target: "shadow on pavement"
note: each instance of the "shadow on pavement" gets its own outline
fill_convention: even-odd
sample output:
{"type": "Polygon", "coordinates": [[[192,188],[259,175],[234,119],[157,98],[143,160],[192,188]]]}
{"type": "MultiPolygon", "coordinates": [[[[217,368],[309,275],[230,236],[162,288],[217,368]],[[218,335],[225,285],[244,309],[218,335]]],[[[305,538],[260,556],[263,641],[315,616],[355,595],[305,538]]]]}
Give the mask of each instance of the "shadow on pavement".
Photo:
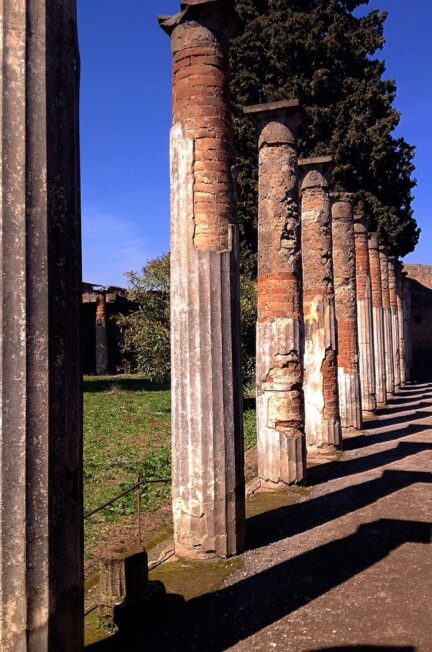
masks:
{"type": "Polygon", "coordinates": [[[431,537],[431,525],[422,522],[382,519],[374,522],[361,525],[354,534],[325,544],[244,579],[229,587],[193,599],[187,604],[184,616],[177,620],[165,621],[165,629],[156,629],[133,639],[120,634],[86,648],[88,652],[128,652],[148,650],[214,652],[225,650],[312,601],[382,560],[392,551],[406,543],[428,544],[431,537]]]}

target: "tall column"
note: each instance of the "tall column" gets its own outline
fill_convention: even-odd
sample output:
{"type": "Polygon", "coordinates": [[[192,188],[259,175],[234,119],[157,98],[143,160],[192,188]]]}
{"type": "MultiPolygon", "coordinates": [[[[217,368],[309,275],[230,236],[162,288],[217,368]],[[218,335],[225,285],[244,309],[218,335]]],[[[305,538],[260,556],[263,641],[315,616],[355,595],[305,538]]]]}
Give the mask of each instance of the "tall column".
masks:
{"type": "Polygon", "coordinates": [[[406,275],[406,272],[403,272],[403,311],[405,351],[406,375],[406,381],[413,381],[413,357],[412,334],[412,329],[411,322],[412,316],[411,293],[411,285],[409,280],[406,275]]]}
{"type": "Polygon", "coordinates": [[[388,261],[388,249],[381,244],[379,248],[382,289],[383,306],[384,328],[385,358],[386,366],[386,381],[387,397],[389,398],[395,394],[395,380],[394,376],[393,351],[392,324],[392,318],[390,304],[389,284],[388,261]]]}
{"type": "Polygon", "coordinates": [[[105,291],[103,291],[97,295],[96,310],[96,374],[106,374],[108,371],[108,352],[107,329],[107,308],[106,295],[105,291]]]}
{"type": "Polygon", "coordinates": [[[377,404],[381,405],[385,404],[387,400],[386,387],[386,370],[384,328],[383,300],[379,251],[379,241],[377,233],[369,233],[369,258],[371,278],[373,330],[374,354],[374,360],[377,404]]]}
{"type": "Polygon", "coordinates": [[[245,512],[242,403],[240,357],[238,232],[232,166],[232,129],[229,95],[229,37],[239,25],[237,15],[226,0],[189,0],[182,3],[182,12],[172,17],[160,17],[160,26],[171,36],[173,56],[173,124],[171,132],[171,291],[176,300],[171,302],[173,482],[172,489],[175,551],[178,555],[192,558],[227,557],[243,550],[245,512]]]}
{"type": "Polygon", "coordinates": [[[402,265],[400,261],[396,258],[395,262],[396,284],[396,294],[398,318],[399,340],[399,349],[400,373],[401,387],[406,383],[406,362],[405,339],[403,303],[403,288],[402,265]]]}
{"type": "Polygon", "coordinates": [[[311,451],[323,451],[339,448],[342,440],[339,410],[335,303],[332,260],[331,214],[328,184],[333,162],[331,156],[300,160],[301,180],[301,227],[303,286],[303,305],[305,332],[304,367],[305,425],[307,447],[311,451]]]}
{"type": "Polygon", "coordinates": [[[361,398],[357,330],[356,285],[355,270],[355,251],[353,217],[353,195],[349,193],[332,193],[332,221],[333,263],[337,328],[338,360],[338,383],[341,423],[343,431],[362,429],[361,411],[361,398]]]}
{"type": "Polygon", "coordinates": [[[71,651],[83,649],[82,425],[79,329],[81,290],[80,213],[78,130],[78,59],[75,1],[51,2],[44,0],[4,0],[1,4],[1,161],[0,236],[1,240],[0,365],[1,454],[0,475],[0,593],[1,597],[0,648],[3,652],[71,651]]]}
{"type": "Polygon", "coordinates": [[[377,405],[375,376],[373,330],[371,278],[369,261],[368,232],[367,220],[360,205],[356,208],[354,222],[356,278],[357,314],[359,357],[359,366],[361,387],[362,413],[363,417],[372,416],[376,411],[377,405]]]}
{"type": "Polygon", "coordinates": [[[298,188],[297,129],[302,121],[302,114],[297,100],[246,107],[245,112],[259,127],[259,201],[258,228],[258,310],[257,333],[257,404],[258,474],[262,488],[281,488],[304,479],[305,469],[304,405],[302,358],[303,340],[301,297],[301,263],[298,188]]]}
{"type": "Polygon", "coordinates": [[[396,277],[396,272],[395,268],[396,260],[394,256],[388,256],[388,263],[389,285],[389,295],[391,315],[392,338],[393,348],[394,381],[395,385],[395,393],[399,392],[401,386],[400,373],[400,352],[398,307],[397,302],[396,277]]]}

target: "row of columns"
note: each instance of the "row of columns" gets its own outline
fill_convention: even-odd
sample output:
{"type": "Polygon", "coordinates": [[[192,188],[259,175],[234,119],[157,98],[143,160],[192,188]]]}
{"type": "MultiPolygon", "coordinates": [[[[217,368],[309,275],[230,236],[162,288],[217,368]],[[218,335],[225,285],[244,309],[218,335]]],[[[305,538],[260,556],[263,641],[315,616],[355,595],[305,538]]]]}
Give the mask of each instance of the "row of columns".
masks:
{"type": "MultiPolygon", "coordinates": [[[[329,192],[332,162],[329,156],[298,161],[297,131],[304,117],[297,99],[246,107],[245,113],[258,130],[258,301],[256,374],[259,489],[266,490],[280,489],[305,480],[307,454],[320,455],[340,449],[345,434],[362,429],[362,422],[399,390],[404,374],[404,305],[400,267],[369,229],[367,218],[358,206],[354,215],[355,195],[329,192]]],[[[245,508],[242,436],[242,406],[239,355],[238,236],[232,166],[232,138],[228,78],[228,41],[239,26],[235,11],[227,0],[188,0],[176,16],[160,18],[160,24],[171,37],[174,61],[171,145],[172,394],[174,539],[177,553],[189,557],[227,556],[243,550],[245,508]]]]}

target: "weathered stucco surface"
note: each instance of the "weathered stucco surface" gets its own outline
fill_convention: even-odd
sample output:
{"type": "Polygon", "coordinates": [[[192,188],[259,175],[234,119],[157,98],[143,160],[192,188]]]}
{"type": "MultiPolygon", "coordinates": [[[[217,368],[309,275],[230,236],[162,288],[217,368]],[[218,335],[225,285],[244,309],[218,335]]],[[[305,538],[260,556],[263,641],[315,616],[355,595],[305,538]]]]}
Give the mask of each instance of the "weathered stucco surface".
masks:
{"type": "Polygon", "coordinates": [[[380,260],[383,306],[384,328],[385,360],[386,366],[386,375],[387,397],[389,398],[395,394],[395,385],[393,355],[394,357],[392,330],[392,318],[390,304],[389,282],[388,263],[388,251],[384,246],[380,245],[379,250],[380,260]]]}
{"type": "Polygon", "coordinates": [[[303,480],[305,467],[304,408],[302,356],[303,345],[302,337],[300,223],[298,196],[298,176],[296,131],[301,119],[299,107],[294,101],[249,107],[245,110],[259,126],[259,203],[258,230],[258,312],[257,335],[257,417],[258,439],[258,473],[262,488],[280,488],[303,480]]]}
{"type": "Polygon", "coordinates": [[[362,409],[363,416],[370,416],[375,413],[377,408],[374,357],[374,345],[372,315],[372,297],[368,242],[368,230],[366,218],[360,206],[356,208],[354,225],[355,243],[357,314],[359,357],[359,366],[361,387],[362,409]]]}
{"type": "Polygon", "coordinates": [[[108,370],[108,351],[107,328],[107,302],[105,292],[98,294],[96,308],[96,328],[95,326],[96,334],[96,374],[106,374],[108,370]]]}
{"type": "Polygon", "coordinates": [[[228,87],[228,38],[235,21],[235,15],[225,2],[184,3],[185,11],[174,17],[160,19],[161,26],[172,36],[173,60],[173,125],[171,133],[171,284],[172,390],[173,483],[172,488],[175,549],[180,556],[196,558],[225,557],[242,551],[244,535],[244,499],[242,400],[240,362],[238,241],[232,173],[231,126],[228,87]]]}
{"type": "Polygon", "coordinates": [[[356,283],[355,272],[355,251],[353,217],[353,196],[348,193],[332,193],[332,227],[333,249],[333,265],[335,292],[335,299],[337,326],[338,358],[338,382],[341,423],[343,429],[360,429],[362,425],[358,346],[357,333],[356,283]]]}
{"type": "Polygon", "coordinates": [[[396,260],[394,256],[388,256],[388,263],[389,289],[389,295],[391,318],[392,337],[393,349],[394,380],[395,386],[395,392],[399,391],[401,386],[400,363],[400,342],[399,319],[399,315],[397,297],[396,264],[396,260]]]}
{"type": "Polygon", "coordinates": [[[337,448],[341,445],[341,430],[338,401],[336,323],[332,257],[331,213],[327,178],[331,169],[331,159],[322,157],[300,161],[300,167],[302,175],[301,192],[301,229],[303,276],[303,303],[305,334],[304,361],[305,429],[308,450],[312,452],[328,451],[337,448]]]}
{"type": "Polygon", "coordinates": [[[383,404],[387,402],[386,379],[385,346],[384,337],[384,324],[383,303],[380,260],[379,253],[379,241],[377,233],[370,233],[368,245],[369,247],[369,258],[371,278],[372,304],[372,317],[373,327],[374,349],[375,383],[377,404],[383,404]]]}

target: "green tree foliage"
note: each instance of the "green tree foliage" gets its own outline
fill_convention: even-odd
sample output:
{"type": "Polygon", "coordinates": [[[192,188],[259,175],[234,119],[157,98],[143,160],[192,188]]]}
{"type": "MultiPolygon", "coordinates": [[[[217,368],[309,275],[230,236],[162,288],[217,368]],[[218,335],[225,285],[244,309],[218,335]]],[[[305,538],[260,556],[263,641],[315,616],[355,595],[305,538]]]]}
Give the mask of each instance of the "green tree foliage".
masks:
{"type": "Polygon", "coordinates": [[[334,189],[360,193],[381,235],[397,255],[404,255],[415,248],[419,233],[411,208],[413,181],[412,177],[414,149],[402,138],[396,138],[393,133],[400,116],[393,106],[396,90],[395,81],[383,79],[385,64],[374,56],[384,43],[383,34],[386,12],[372,11],[362,17],[354,15],[354,10],[367,4],[369,0],[235,0],[236,8],[246,24],[244,33],[233,42],[231,64],[236,160],[239,191],[239,212],[243,269],[254,275],[256,262],[257,180],[257,140],[255,131],[243,114],[243,107],[252,104],[296,97],[301,100],[306,112],[306,121],[300,132],[300,156],[332,154],[335,158],[334,189]]]}
{"type": "MultiPolygon", "coordinates": [[[[128,315],[120,315],[117,319],[122,335],[121,345],[123,353],[134,371],[145,374],[151,381],[164,383],[170,380],[170,255],[166,253],[161,256],[148,261],[140,272],[130,272],[126,273],[129,283],[128,298],[139,306],[138,310],[128,315]]],[[[244,382],[253,381],[255,370],[255,334],[256,312],[256,284],[246,275],[241,281],[241,297],[242,361],[244,382]]]]}

